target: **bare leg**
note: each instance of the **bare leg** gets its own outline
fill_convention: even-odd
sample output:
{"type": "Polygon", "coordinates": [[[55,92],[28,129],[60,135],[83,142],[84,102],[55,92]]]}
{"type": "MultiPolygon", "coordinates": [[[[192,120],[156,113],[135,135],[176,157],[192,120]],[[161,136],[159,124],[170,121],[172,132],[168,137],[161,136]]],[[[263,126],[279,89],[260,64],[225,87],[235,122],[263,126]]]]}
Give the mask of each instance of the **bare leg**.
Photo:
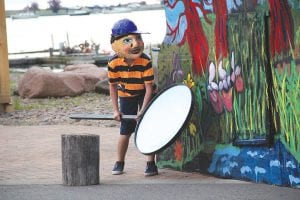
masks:
{"type": "Polygon", "coordinates": [[[147,162],[150,161],[155,161],[155,154],[150,154],[152,155],[147,155],[147,159],[146,157],[147,162]]]}
{"type": "Polygon", "coordinates": [[[125,160],[125,156],[128,148],[129,143],[130,135],[120,135],[118,142],[118,147],[117,152],[118,156],[117,154],[118,161],[123,161],[125,160]]]}

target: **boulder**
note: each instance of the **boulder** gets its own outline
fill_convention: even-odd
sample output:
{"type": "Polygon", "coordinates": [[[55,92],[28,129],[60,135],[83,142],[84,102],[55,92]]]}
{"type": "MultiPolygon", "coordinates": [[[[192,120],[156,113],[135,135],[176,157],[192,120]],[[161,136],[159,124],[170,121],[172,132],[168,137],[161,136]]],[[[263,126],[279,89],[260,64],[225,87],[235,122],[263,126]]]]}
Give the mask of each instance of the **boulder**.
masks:
{"type": "Polygon", "coordinates": [[[81,65],[71,65],[66,67],[63,72],[55,73],[50,70],[48,70],[38,67],[31,67],[21,78],[18,83],[18,92],[21,97],[26,98],[36,98],[53,97],[74,96],[79,95],[85,92],[94,91],[95,89],[95,85],[97,82],[107,78],[107,72],[104,68],[99,68],[95,65],[87,64],[81,65]]]}
{"type": "Polygon", "coordinates": [[[76,72],[78,74],[88,74],[95,77],[100,78],[100,80],[107,78],[107,70],[103,68],[100,68],[93,64],[78,64],[76,65],[69,65],[64,68],[64,72],[76,72]]]}
{"type": "Polygon", "coordinates": [[[107,78],[105,79],[104,79],[100,81],[97,82],[95,86],[95,92],[103,94],[107,94],[107,96],[110,92],[109,91],[109,85],[108,78],[107,78]]]}

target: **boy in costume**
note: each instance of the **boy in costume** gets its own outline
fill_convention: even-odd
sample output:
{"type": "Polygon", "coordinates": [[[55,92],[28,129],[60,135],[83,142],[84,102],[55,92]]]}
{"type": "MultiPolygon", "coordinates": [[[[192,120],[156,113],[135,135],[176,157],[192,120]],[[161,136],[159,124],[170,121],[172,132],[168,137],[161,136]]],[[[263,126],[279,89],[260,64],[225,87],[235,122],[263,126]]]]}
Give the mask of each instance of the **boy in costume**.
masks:
{"type": "MultiPolygon", "coordinates": [[[[136,25],[130,19],[123,19],[116,22],[112,28],[111,41],[111,46],[115,53],[115,55],[108,61],[108,72],[110,95],[111,96],[114,113],[114,120],[121,121],[120,134],[117,150],[117,160],[113,168],[112,173],[114,175],[122,174],[124,169],[124,162],[131,134],[135,131],[136,124],[136,120],[122,120],[122,114],[127,115],[137,115],[137,119],[144,110],[151,99],[153,94],[154,74],[150,58],[144,53],[144,43],[141,36],[142,32],[138,31],[136,25]]],[[[155,155],[148,155],[146,165],[145,176],[151,176],[159,174],[155,162],[155,155]]]]}

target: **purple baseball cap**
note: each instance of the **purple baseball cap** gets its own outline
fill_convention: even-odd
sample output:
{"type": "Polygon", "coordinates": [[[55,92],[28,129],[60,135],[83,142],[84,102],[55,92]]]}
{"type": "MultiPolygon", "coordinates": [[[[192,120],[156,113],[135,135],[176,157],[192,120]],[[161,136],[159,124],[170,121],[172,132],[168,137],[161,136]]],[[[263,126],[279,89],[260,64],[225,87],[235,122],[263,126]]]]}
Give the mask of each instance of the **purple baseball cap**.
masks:
{"type": "Polygon", "coordinates": [[[116,37],[117,37],[134,33],[139,34],[150,34],[146,32],[142,32],[138,30],[137,31],[137,27],[134,22],[130,20],[125,18],[120,20],[115,23],[112,29],[112,33],[111,36],[116,37]]]}

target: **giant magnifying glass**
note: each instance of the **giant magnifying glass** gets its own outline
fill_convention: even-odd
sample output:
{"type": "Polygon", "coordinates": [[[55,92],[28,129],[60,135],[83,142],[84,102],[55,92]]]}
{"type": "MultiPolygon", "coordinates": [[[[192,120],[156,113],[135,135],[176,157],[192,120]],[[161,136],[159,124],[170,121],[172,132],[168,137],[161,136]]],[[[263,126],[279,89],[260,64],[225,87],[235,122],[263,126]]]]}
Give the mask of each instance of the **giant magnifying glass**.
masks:
{"type": "Polygon", "coordinates": [[[169,87],[162,91],[152,100],[139,121],[136,128],[135,135],[135,143],[139,151],[144,154],[150,154],[157,153],[172,144],[177,137],[181,131],[186,125],[188,121],[191,116],[194,102],[193,99],[193,95],[190,89],[185,85],[181,84],[177,84],[169,87]]]}
{"type": "MultiPolygon", "coordinates": [[[[159,152],[166,148],[173,143],[187,124],[192,114],[194,103],[193,94],[189,87],[183,84],[176,84],[170,86],[163,90],[154,97],[148,105],[142,116],[140,117],[135,130],[135,144],[139,151],[144,154],[154,154],[159,152]]],[[[69,116],[70,118],[75,119],[113,120],[113,115],[85,114],[74,114],[69,116]]],[[[122,119],[127,120],[135,120],[137,116],[131,115],[124,115],[122,119]]]]}

